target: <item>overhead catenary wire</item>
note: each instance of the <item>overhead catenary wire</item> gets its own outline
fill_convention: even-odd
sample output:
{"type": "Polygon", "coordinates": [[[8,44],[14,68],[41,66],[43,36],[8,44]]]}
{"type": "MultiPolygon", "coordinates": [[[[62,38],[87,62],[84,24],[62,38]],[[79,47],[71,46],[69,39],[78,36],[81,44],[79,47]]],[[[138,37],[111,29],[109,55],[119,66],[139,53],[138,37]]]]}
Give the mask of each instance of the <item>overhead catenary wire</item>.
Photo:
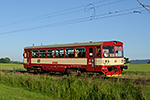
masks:
{"type": "MultiPolygon", "coordinates": [[[[57,22],[48,24],[40,25],[32,27],[25,28],[19,29],[15,29],[11,31],[1,32],[0,31],[0,35],[4,34],[8,34],[13,33],[20,32],[33,30],[45,28],[52,27],[60,26],[65,25],[71,24],[84,22],[94,20],[108,18],[119,16],[127,15],[135,13],[137,13],[141,14],[141,11],[139,11],[139,9],[143,9],[141,7],[135,7],[133,8],[125,9],[117,11],[114,11],[110,13],[110,12],[105,13],[97,15],[96,15],[94,11],[92,16],[83,17],[69,20],[57,22]],[[137,8],[138,10],[136,10],[137,8]]],[[[88,6],[87,4],[84,10],[88,11],[92,9],[95,9],[96,6],[92,4],[89,4],[88,6]],[[89,9],[86,9],[86,7],[89,7],[89,9]]],[[[117,2],[117,1],[113,2],[112,1],[112,5],[114,3],[118,3],[117,2]]],[[[122,1],[125,1],[123,0],[119,0],[118,2],[122,1]]],[[[70,12],[63,12],[66,13],[72,13],[70,12]]],[[[59,14],[61,14],[60,12],[59,14]]],[[[142,11],[144,12],[143,10],[142,11]]]]}
{"type": "MultiPolygon", "coordinates": [[[[1,25],[0,26],[1,27],[5,27],[15,25],[17,25],[30,22],[41,20],[46,19],[48,19],[59,16],[59,17],[65,15],[78,12],[84,11],[86,11],[82,9],[84,9],[88,6],[86,5],[82,5],[80,6],[74,7],[72,8],[59,11],[55,12],[42,15],[34,17],[21,20],[12,22],[10,23],[5,24],[1,25]]],[[[117,3],[125,1],[126,0],[119,0],[114,2],[103,4],[96,6],[94,6],[94,4],[97,4],[108,1],[109,0],[103,0],[95,2],[88,4],[89,5],[93,5],[93,6],[92,9],[94,9],[93,16],[92,14],[91,19],[96,13],[95,14],[96,10],[95,9],[100,7],[107,6],[108,5],[117,3]]]]}
{"type": "MultiPolygon", "coordinates": [[[[25,23],[39,20],[51,18],[53,17],[65,15],[77,12],[82,11],[83,11],[84,7],[88,5],[86,4],[87,5],[83,5],[71,8],[63,10],[58,11],[51,13],[46,14],[34,17],[21,20],[12,22],[11,23],[7,23],[2,25],[0,25],[0,27],[4,27],[13,25],[25,23]]],[[[95,4],[105,2],[108,0],[102,0],[100,1],[94,2],[91,4],[95,4]]]]}
{"type": "MultiPolygon", "coordinates": [[[[65,25],[71,24],[84,22],[88,21],[101,19],[114,17],[126,15],[133,14],[134,13],[134,9],[137,9],[141,7],[133,7],[135,8],[126,9],[118,11],[114,11],[116,12],[114,13],[109,14],[111,13],[105,13],[97,15],[92,19],[90,18],[92,17],[87,16],[89,17],[84,17],[76,19],[68,20],[54,23],[42,25],[37,26],[33,27],[25,28],[12,31],[2,32],[1,31],[0,35],[5,34],[7,34],[19,32],[28,31],[32,30],[45,28],[52,27],[60,26],[65,25]]],[[[146,10],[140,10],[144,12],[146,10]]]]}

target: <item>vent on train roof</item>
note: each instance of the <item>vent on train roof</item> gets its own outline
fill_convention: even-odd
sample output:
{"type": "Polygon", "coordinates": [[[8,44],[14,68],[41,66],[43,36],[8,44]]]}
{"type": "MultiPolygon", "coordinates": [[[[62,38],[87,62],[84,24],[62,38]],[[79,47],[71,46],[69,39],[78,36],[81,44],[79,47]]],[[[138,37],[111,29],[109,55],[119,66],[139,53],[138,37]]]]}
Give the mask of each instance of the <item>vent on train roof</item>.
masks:
{"type": "Polygon", "coordinates": [[[78,44],[80,42],[74,42],[74,44],[78,44]]]}

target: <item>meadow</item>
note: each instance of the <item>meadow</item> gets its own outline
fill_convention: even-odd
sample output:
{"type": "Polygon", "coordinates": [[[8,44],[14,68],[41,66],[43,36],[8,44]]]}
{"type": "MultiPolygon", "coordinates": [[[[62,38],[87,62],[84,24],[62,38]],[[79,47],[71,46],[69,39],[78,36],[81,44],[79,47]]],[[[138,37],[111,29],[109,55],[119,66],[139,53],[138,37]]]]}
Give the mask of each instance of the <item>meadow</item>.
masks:
{"type": "Polygon", "coordinates": [[[123,71],[125,72],[123,73],[150,73],[150,64],[130,64],[132,65],[127,65],[128,67],[128,69],[123,71]]]}
{"type": "Polygon", "coordinates": [[[9,86],[8,85],[0,84],[0,100],[58,100],[60,99],[49,96],[39,93],[34,92],[32,91],[26,90],[22,88],[9,86]]]}
{"type": "Polygon", "coordinates": [[[0,70],[25,70],[23,64],[19,64],[7,63],[0,63],[0,70]]]}
{"type": "MultiPolygon", "coordinates": [[[[79,100],[77,99],[84,100],[115,100],[146,100],[150,99],[150,86],[136,85],[136,86],[131,82],[125,84],[125,83],[116,82],[108,81],[103,81],[99,79],[100,78],[94,76],[90,78],[88,78],[84,76],[80,78],[63,76],[62,78],[56,78],[47,76],[33,75],[24,74],[12,73],[6,73],[0,72],[0,95],[1,93],[0,99],[4,99],[6,96],[6,99],[11,99],[24,100],[25,97],[27,100],[31,100],[27,98],[33,98],[31,99],[33,100],[37,100],[38,96],[42,99],[48,100],[48,98],[51,99],[58,100],[56,99],[63,100],[61,99],[67,100],[65,99],[72,100],[79,100]],[[12,91],[8,96],[8,93],[11,89],[12,91]],[[20,94],[22,93],[26,95],[24,95],[20,94]]],[[[138,77],[144,74],[149,74],[150,69],[150,65],[148,64],[142,64],[138,65],[128,65],[129,67],[128,69],[124,71],[122,76],[120,77],[125,76],[131,78],[132,75],[135,75],[135,77],[138,77]]],[[[23,64],[0,64],[0,69],[16,69],[23,68],[23,64]]],[[[149,78],[147,75],[147,79],[149,78]]]]}
{"type": "Polygon", "coordinates": [[[124,78],[137,79],[150,80],[150,64],[130,64],[132,65],[127,65],[128,67],[128,69],[123,71],[123,73],[121,77],[124,78]]]}
{"type": "Polygon", "coordinates": [[[79,79],[75,77],[69,77],[65,76],[59,79],[53,77],[37,75],[20,74],[16,73],[4,73],[0,72],[0,84],[4,84],[8,86],[22,88],[25,90],[31,91],[36,93],[40,93],[44,95],[52,97],[56,97],[60,99],[77,100],[116,100],[126,100],[127,98],[130,99],[135,100],[139,99],[142,100],[146,99],[146,95],[144,94],[143,87],[139,86],[137,86],[135,87],[132,82],[127,83],[123,83],[108,81],[103,81],[98,78],[94,77],[91,77],[91,79],[84,77],[83,77],[79,79]]]}

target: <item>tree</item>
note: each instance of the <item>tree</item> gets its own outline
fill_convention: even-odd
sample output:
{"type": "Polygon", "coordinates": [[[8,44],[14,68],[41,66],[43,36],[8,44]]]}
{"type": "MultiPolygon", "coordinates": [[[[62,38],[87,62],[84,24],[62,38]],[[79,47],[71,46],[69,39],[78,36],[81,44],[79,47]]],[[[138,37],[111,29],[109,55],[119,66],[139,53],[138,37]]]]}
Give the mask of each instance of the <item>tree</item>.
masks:
{"type": "Polygon", "coordinates": [[[5,59],[6,63],[10,63],[11,62],[10,58],[6,57],[5,59]]]}
{"type": "Polygon", "coordinates": [[[149,65],[150,63],[150,59],[148,63],[149,65]]]}
{"type": "Polygon", "coordinates": [[[11,62],[10,58],[6,57],[7,58],[2,58],[0,59],[0,63],[10,63],[11,62]]]}

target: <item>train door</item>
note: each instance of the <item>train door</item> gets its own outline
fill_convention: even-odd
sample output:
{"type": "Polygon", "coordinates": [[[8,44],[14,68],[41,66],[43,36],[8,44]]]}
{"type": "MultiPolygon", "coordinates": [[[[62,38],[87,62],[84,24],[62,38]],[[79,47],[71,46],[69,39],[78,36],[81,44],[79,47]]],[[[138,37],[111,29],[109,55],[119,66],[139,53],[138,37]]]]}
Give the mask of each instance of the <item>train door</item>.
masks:
{"type": "Polygon", "coordinates": [[[29,67],[31,64],[31,51],[29,49],[27,52],[27,66],[29,67]]]}
{"type": "Polygon", "coordinates": [[[90,71],[95,71],[95,63],[94,56],[95,54],[94,53],[95,49],[94,51],[94,46],[88,46],[87,51],[88,51],[87,60],[87,68],[88,66],[87,70],[90,71]]]}

